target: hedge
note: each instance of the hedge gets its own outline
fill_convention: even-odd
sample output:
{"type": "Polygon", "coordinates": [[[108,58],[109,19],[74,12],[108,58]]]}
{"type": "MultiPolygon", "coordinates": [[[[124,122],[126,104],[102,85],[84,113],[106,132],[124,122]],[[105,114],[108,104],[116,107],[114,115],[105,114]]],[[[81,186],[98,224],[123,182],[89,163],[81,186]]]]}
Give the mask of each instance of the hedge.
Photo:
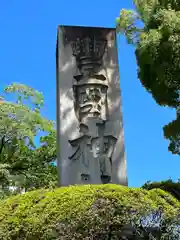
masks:
{"type": "MultiPolygon", "coordinates": [[[[122,239],[119,237],[128,232],[126,228],[130,223],[142,230],[142,222],[147,223],[143,217],[151,216],[150,213],[160,213],[164,223],[170,226],[180,225],[178,215],[180,212],[180,202],[174,197],[160,189],[155,189],[148,191],[143,189],[123,187],[123,186],[107,184],[108,185],[95,185],[75,186],[63,187],[52,190],[38,190],[19,195],[0,201],[0,240],[39,240],[43,239],[47,240],[54,239],[70,240],[91,239],[122,239]]],[[[127,239],[150,239],[137,237],[138,231],[135,231],[133,237],[127,239]]],[[[161,234],[167,234],[167,225],[165,230],[161,229],[161,234]]],[[[143,237],[148,232],[144,225],[144,235],[140,233],[143,237]]]]}
{"type": "Polygon", "coordinates": [[[170,193],[171,194],[178,200],[180,201],[180,180],[176,182],[175,182],[171,179],[169,179],[164,181],[158,182],[153,182],[149,181],[145,183],[142,187],[144,189],[151,190],[155,188],[158,188],[170,193]]]}

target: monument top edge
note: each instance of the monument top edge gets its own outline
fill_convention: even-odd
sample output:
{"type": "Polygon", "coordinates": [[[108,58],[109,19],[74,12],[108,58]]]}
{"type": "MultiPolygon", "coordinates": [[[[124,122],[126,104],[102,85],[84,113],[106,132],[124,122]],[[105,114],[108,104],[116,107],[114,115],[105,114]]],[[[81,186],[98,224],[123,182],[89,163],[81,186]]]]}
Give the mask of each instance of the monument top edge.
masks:
{"type": "Polygon", "coordinates": [[[116,30],[116,27],[111,27],[97,26],[87,26],[79,25],[81,26],[75,25],[58,25],[58,27],[56,28],[60,29],[58,28],[75,29],[73,30],[78,29],[84,29],[82,28],[86,29],[84,28],[89,29],[95,29],[99,30],[97,29],[108,30],[116,30]]]}

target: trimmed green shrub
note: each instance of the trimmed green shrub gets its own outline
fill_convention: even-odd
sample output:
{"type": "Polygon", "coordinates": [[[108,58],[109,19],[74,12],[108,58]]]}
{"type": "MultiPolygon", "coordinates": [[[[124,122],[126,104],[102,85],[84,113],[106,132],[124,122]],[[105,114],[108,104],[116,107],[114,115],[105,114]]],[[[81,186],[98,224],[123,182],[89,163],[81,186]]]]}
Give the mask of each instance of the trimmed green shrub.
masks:
{"type": "Polygon", "coordinates": [[[142,187],[144,189],[151,190],[155,188],[158,188],[170,193],[171,194],[180,201],[180,180],[179,180],[176,182],[175,182],[170,179],[167,179],[169,180],[165,180],[160,182],[153,182],[149,181],[145,183],[142,187]]]}
{"type": "MultiPolygon", "coordinates": [[[[148,238],[135,238],[138,234],[143,236],[147,235],[147,230],[152,225],[147,223],[152,217],[152,212],[155,216],[158,212],[161,216],[161,225],[165,227],[165,223],[169,226],[180,224],[177,216],[180,212],[180,202],[175,198],[169,194],[159,189],[155,189],[148,191],[136,188],[129,188],[117,185],[91,185],[63,187],[53,190],[39,190],[30,192],[0,201],[0,240],[39,240],[43,239],[47,240],[54,239],[70,240],[91,239],[121,239],[120,237],[126,229],[127,224],[133,224],[136,229],[145,229],[139,233],[136,230],[133,237],[127,239],[150,239],[148,238]]],[[[165,230],[161,229],[161,234],[167,234],[167,226],[165,230]]]]}

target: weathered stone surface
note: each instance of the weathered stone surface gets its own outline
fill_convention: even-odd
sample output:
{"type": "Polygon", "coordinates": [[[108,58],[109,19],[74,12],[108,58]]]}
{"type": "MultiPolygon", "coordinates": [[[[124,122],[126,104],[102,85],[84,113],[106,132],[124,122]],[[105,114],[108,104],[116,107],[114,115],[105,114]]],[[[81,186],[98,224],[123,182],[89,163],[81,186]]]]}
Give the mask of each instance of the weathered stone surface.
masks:
{"type": "Polygon", "coordinates": [[[59,26],[58,33],[56,54],[57,62],[57,112],[58,166],[60,178],[60,185],[64,186],[76,184],[90,184],[113,183],[127,185],[126,163],[124,145],[124,137],[122,120],[121,101],[117,52],[116,34],[115,29],[84,27],[75,27],[59,26]]]}

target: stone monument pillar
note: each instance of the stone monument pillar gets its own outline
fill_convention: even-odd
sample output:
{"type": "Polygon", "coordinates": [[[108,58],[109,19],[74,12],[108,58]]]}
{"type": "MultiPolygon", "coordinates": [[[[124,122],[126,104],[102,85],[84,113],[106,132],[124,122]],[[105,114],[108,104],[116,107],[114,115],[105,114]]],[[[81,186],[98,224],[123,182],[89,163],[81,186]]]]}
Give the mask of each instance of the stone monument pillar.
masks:
{"type": "Polygon", "coordinates": [[[62,186],[78,184],[101,184],[110,183],[127,185],[126,161],[125,157],[123,125],[122,120],[121,99],[117,52],[116,32],[114,28],[81,27],[65,26],[59,26],[58,30],[56,56],[57,80],[57,143],[58,157],[59,183],[62,186]]]}

